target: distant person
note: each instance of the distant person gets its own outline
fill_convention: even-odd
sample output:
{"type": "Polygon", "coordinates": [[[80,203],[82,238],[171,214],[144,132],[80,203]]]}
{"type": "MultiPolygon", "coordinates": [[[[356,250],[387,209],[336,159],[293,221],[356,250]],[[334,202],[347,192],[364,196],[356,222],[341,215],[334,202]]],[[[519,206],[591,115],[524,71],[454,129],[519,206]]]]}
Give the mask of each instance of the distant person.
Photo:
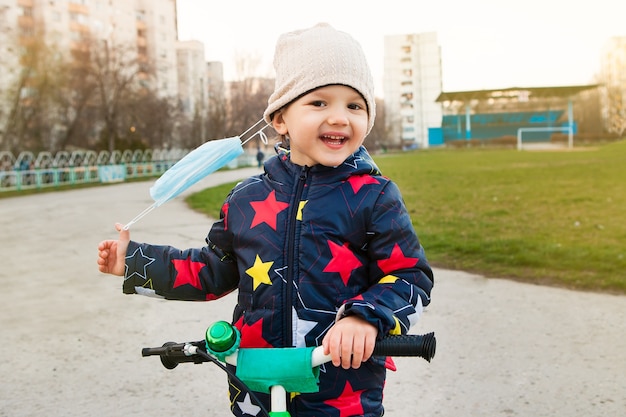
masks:
{"type": "MultiPolygon", "coordinates": [[[[375,96],[370,70],[360,45],[349,35],[324,23],[310,28],[281,35],[277,43],[274,60],[277,81],[263,116],[279,135],[280,142],[275,146],[277,154],[265,161],[264,172],[239,183],[227,197],[220,214],[208,234],[205,247],[182,250],[130,241],[130,234],[118,223],[119,239],[100,242],[98,262],[100,272],[124,276],[123,292],[145,294],[169,299],[213,300],[238,289],[238,299],[232,321],[241,333],[241,347],[298,347],[322,345],[333,361],[320,371],[319,392],[287,396],[288,409],[293,416],[356,416],[379,417],[383,415],[382,399],[386,376],[386,358],[372,357],[375,340],[389,334],[406,334],[429,302],[434,278],[397,186],[382,174],[362,145],[375,120],[375,96]]],[[[249,397],[231,381],[229,385],[233,415],[249,416],[249,397]]],[[[267,409],[269,395],[258,394],[267,409]]]]}
{"type": "Polygon", "coordinates": [[[258,165],[258,167],[262,167],[265,156],[265,155],[259,147],[256,157],[258,165]]]}

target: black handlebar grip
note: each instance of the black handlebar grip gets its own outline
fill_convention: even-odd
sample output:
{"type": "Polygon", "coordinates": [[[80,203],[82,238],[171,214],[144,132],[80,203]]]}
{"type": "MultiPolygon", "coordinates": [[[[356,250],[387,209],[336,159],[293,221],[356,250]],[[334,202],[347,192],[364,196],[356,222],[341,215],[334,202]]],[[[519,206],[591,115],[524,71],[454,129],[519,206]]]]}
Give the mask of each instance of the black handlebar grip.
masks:
{"type": "Polygon", "coordinates": [[[374,349],[373,356],[418,356],[423,358],[429,362],[434,357],[436,348],[436,340],[434,332],[422,335],[406,335],[388,336],[377,342],[374,349]]]}
{"type": "MultiPolygon", "coordinates": [[[[192,355],[190,356],[185,353],[184,348],[188,343],[165,342],[162,347],[146,348],[142,348],[142,357],[159,355],[163,366],[168,369],[174,369],[178,364],[188,362],[199,363],[207,361],[199,355],[192,355]]],[[[191,343],[197,346],[202,346],[203,341],[191,343]]]]}
{"type": "Polygon", "coordinates": [[[142,348],[142,352],[141,352],[143,357],[162,355],[164,355],[168,354],[167,344],[162,347],[148,347],[142,348]]]}

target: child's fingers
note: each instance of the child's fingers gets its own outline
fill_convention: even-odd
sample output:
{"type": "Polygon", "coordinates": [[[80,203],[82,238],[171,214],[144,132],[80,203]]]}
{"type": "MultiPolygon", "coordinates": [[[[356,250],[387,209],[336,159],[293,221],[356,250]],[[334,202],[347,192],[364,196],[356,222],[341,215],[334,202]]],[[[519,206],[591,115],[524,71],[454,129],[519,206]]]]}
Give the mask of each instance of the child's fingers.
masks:
{"type": "Polygon", "coordinates": [[[341,345],[340,340],[342,339],[337,339],[338,334],[331,329],[324,338],[322,343],[324,348],[324,353],[327,355],[331,355],[333,365],[338,367],[341,363],[341,345]]]}
{"type": "Polygon", "coordinates": [[[116,229],[119,233],[119,237],[120,241],[124,241],[125,242],[130,241],[130,232],[128,229],[124,231],[124,225],[120,223],[116,223],[115,226],[116,229]]]}
{"type": "Polygon", "coordinates": [[[107,250],[101,250],[98,255],[97,262],[99,271],[102,272],[107,272],[108,270],[108,259],[109,251],[107,250]]]}

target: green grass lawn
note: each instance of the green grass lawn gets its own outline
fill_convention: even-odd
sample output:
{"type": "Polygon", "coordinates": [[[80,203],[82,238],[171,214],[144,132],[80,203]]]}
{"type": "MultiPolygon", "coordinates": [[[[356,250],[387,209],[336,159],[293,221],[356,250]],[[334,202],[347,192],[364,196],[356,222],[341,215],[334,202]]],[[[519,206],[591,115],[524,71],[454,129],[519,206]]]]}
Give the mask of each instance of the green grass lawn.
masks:
{"type": "MultiPolygon", "coordinates": [[[[581,148],[574,151],[548,151],[538,152],[479,148],[450,150],[440,149],[374,157],[383,173],[398,184],[430,262],[435,266],[536,283],[579,289],[626,294],[626,142],[622,141],[592,149],[581,148]]],[[[227,184],[188,197],[189,205],[215,218],[226,195],[234,184],[227,184]]]]}

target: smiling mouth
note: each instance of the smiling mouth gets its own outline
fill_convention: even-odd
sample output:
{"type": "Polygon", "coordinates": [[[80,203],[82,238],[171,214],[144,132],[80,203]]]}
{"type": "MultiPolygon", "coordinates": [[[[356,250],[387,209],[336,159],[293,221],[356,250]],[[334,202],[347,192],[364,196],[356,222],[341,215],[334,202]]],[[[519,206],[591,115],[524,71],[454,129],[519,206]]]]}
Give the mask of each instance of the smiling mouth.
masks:
{"type": "Polygon", "coordinates": [[[322,135],[321,138],[326,144],[333,146],[339,146],[343,144],[347,139],[348,138],[344,136],[326,135],[322,135]]]}

